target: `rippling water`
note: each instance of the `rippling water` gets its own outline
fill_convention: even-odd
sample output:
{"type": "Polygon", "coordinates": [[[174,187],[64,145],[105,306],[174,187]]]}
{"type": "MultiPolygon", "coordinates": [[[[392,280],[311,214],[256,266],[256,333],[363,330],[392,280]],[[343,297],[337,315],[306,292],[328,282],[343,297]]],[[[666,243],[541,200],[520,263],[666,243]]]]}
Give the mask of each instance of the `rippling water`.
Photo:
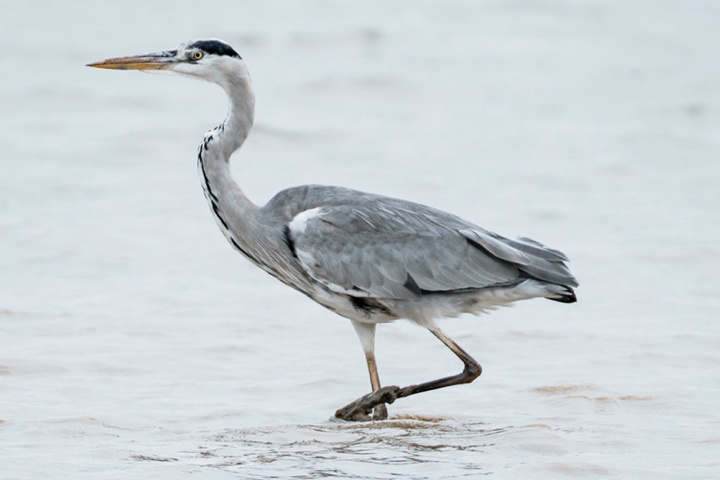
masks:
{"type": "MultiPolygon", "coordinates": [[[[720,336],[718,283],[720,219],[720,70],[717,2],[626,2],[545,0],[439,4],[366,2],[346,3],[198,2],[24,2],[5,9],[2,17],[0,203],[0,478],[418,478],[613,478],[708,479],[720,477],[720,336]],[[255,83],[258,106],[256,128],[234,162],[234,171],[250,198],[261,204],[282,188],[303,183],[337,184],[432,204],[506,235],[526,235],[566,252],[581,284],[576,305],[535,300],[485,316],[447,320],[443,328],[484,365],[483,375],[473,384],[401,399],[390,407],[391,420],[352,425],[330,419],[334,410],[369,390],[363,356],[351,325],[249,265],[226,245],[209,214],[195,174],[195,151],[204,131],[218,123],[226,107],[222,93],[213,85],[135,73],[90,70],[83,64],[111,56],[162,50],[194,37],[226,38],[247,61],[255,83]]],[[[428,333],[403,321],[379,328],[377,352],[382,381],[401,386],[458,372],[458,361],[428,333]]]]}

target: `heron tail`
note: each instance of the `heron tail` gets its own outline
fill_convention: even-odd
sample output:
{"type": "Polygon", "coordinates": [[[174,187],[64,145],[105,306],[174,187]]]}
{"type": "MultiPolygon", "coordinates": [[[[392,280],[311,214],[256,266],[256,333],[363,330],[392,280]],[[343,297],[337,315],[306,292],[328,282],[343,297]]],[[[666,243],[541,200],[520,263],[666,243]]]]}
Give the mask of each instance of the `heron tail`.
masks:
{"type": "Polygon", "coordinates": [[[548,284],[546,287],[549,293],[545,298],[555,301],[563,303],[575,303],[577,299],[576,295],[572,287],[561,285],[552,284],[548,284]]]}

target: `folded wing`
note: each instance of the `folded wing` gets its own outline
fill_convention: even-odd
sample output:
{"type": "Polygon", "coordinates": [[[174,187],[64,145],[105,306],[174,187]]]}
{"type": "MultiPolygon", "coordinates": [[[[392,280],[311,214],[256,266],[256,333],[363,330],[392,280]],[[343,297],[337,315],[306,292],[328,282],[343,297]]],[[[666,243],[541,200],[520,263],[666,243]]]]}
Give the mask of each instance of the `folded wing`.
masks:
{"type": "Polygon", "coordinates": [[[320,206],[299,212],[288,225],[288,232],[298,259],[308,275],[334,291],[360,297],[411,299],[433,292],[464,291],[514,285],[530,277],[571,287],[578,285],[563,263],[567,258],[561,253],[529,239],[508,240],[452,215],[420,205],[378,196],[370,202],[359,201],[320,206]]]}

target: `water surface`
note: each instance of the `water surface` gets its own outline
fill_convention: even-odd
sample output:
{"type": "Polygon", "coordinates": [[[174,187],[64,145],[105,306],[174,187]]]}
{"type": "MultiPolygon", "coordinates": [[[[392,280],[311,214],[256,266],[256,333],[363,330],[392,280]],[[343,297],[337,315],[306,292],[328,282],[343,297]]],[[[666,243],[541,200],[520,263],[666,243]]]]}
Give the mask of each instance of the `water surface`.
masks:
{"type": "MultiPolygon", "coordinates": [[[[6,8],[2,20],[0,202],[0,478],[418,478],[610,478],[707,479],[720,477],[720,336],[718,283],[720,219],[720,71],[717,3],[558,1],[531,2],[365,3],[125,2],[121,4],[24,2],[6,8]],[[369,390],[361,348],[350,325],[247,263],[224,242],[209,213],[196,177],[195,152],[203,132],[221,121],[226,107],[222,92],[213,85],[160,76],[90,70],[84,64],[112,56],[162,50],[196,37],[226,38],[247,61],[255,82],[258,109],[255,129],[232,166],[248,197],[262,204],[280,189],[304,183],[334,184],[401,197],[445,209],[507,236],[526,235],[566,252],[581,284],[576,305],[535,300],[488,315],[444,321],[444,329],[483,364],[484,374],[473,384],[398,400],[387,423],[351,424],[331,420],[334,410],[369,390]]],[[[462,366],[432,335],[404,321],[379,328],[377,352],[383,382],[402,385],[456,373],[462,366]]]]}

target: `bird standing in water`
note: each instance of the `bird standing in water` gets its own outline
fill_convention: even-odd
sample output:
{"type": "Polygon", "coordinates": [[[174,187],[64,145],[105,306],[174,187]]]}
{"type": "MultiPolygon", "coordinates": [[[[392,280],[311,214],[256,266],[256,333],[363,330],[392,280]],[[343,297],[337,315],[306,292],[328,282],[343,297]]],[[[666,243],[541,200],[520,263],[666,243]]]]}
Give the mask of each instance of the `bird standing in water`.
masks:
{"type": "Polygon", "coordinates": [[[229,158],[245,141],[253,125],[255,100],[250,77],[245,63],[232,47],[217,38],[186,42],[171,50],[143,55],[113,58],[88,65],[97,68],[132,70],[163,70],[204,79],[222,86],[229,99],[229,111],[224,122],[205,134],[197,155],[198,171],[204,192],[218,226],[232,246],[255,265],[329,309],[351,321],[359,337],[367,363],[373,391],[337,411],[335,416],[347,420],[386,419],[387,405],[403,397],[448,386],[471,382],[481,374],[480,364],[438,328],[435,319],[468,313],[477,314],[515,301],[539,297],[566,303],[577,301],[573,288],[579,285],[564,263],[567,256],[528,238],[507,239],[453,215],[415,203],[333,186],[307,185],[282,190],[263,206],[254,205],[245,195],[230,173],[229,158]],[[381,386],[374,354],[376,324],[405,318],[427,328],[463,362],[464,370],[456,375],[406,387],[381,386]]]}

